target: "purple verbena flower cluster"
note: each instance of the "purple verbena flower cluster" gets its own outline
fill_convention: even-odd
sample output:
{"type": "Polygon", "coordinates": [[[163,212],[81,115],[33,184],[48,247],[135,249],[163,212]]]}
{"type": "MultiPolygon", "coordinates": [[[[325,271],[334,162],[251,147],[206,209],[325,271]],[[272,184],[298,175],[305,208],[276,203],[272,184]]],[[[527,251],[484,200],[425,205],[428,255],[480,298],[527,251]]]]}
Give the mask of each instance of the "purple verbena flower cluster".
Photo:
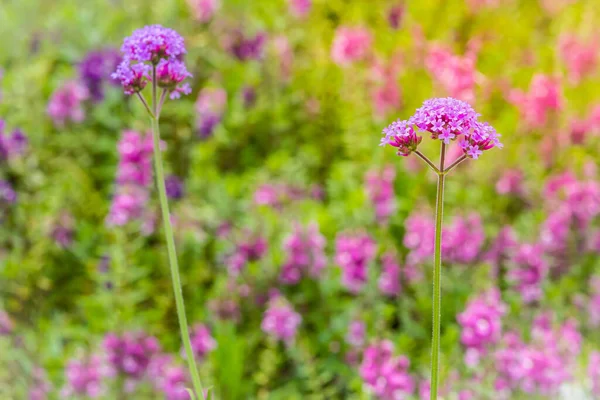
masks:
{"type": "Polygon", "coordinates": [[[145,377],[149,365],[152,358],[160,353],[160,345],[158,341],[155,337],[146,335],[142,333],[127,332],[121,335],[111,333],[106,335],[103,341],[103,347],[106,354],[109,365],[113,368],[116,373],[121,374],[135,382],[145,377]]]}
{"type": "Polygon", "coordinates": [[[412,395],[415,389],[415,382],[413,377],[409,374],[408,369],[410,363],[407,357],[403,356],[394,356],[394,346],[391,341],[386,340],[373,344],[366,348],[363,354],[363,360],[360,366],[360,375],[368,390],[374,394],[377,399],[384,400],[400,400],[409,399],[412,395]]]}
{"type": "Polygon", "coordinates": [[[147,375],[152,382],[155,389],[163,393],[166,400],[191,400],[186,388],[190,386],[190,381],[186,370],[180,366],[176,364],[171,356],[167,354],[161,354],[152,358],[151,362],[148,366],[148,371],[147,375]]]}
{"type": "Polygon", "coordinates": [[[181,199],[184,195],[184,184],[182,180],[178,176],[174,175],[169,175],[165,180],[166,191],[167,195],[170,199],[177,200],[181,199]]]}
{"type": "Polygon", "coordinates": [[[189,6],[195,19],[199,22],[206,23],[210,21],[220,6],[220,0],[186,0],[189,6]]]}
{"type": "Polygon", "coordinates": [[[11,205],[15,203],[17,199],[17,195],[12,185],[8,181],[0,179],[0,206],[7,205],[11,205]]]}
{"type": "Polygon", "coordinates": [[[285,238],[283,246],[284,250],[287,254],[287,258],[282,267],[279,280],[283,283],[291,285],[299,282],[303,276],[317,278],[327,263],[327,258],[325,255],[325,249],[326,241],[319,231],[318,225],[314,224],[310,224],[304,227],[296,224],[293,232],[285,238]]]}
{"type": "Polygon", "coordinates": [[[154,72],[158,87],[168,91],[171,99],[179,98],[181,94],[187,94],[191,93],[191,87],[183,81],[192,76],[187,70],[182,60],[186,52],[183,38],[174,30],[157,25],[151,25],[134,31],[132,35],[126,38],[121,48],[123,55],[123,60],[111,76],[114,79],[119,80],[124,89],[125,93],[129,95],[140,92],[153,78],[154,72]]]}
{"type": "Polygon", "coordinates": [[[204,88],[198,93],[198,97],[195,105],[196,109],[197,117],[196,125],[199,138],[207,138],[213,135],[214,130],[222,121],[227,105],[227,92],[222,88],[204,88]]]}
{"type": "Polygon", "coordinates": [[[508,272],[508,277],[516,289],[520,293],[524,303],[531,303],[539,300],[543,295],[542,284],[548,272],[549,267],[543,256],[543,247],[539,244],[519,244],[510,260],[510,269],[508,272]]]}
{"type": "Polygon", "coordinates": [[[107,389],[105,379],[114,375],[114,372],[99,355],[91,355],[90,357],[82,359],[74,359],[68,362],[65,373],[66,377],[66,382],[61,391],[61,396],[68,398],[83,396],[91,398],[100,398],[106,394],[107,389]]]}
{"type": "Polygon", "coordinates": [[[6,125],[4,120],[0,119],[0,159],[9,159],[23,154],[27,148],[28,142],[27,136],[18,128],[9,133],[5,129],[6,125]]]}
{"type": "Polygon", "coordinates": [[[257,234],[252,234],[246,231],[244,238],[237,243],[233,253],[226,257],[225,264],[230,275],[234,277],[238,276],[245,268],[249,262],[260,260],[266,253],[268,248],[268,244],[265,238],[257,234]]]}
{"type": "Polygon", "coordinates": [[[379,289],[384,295],[393,297],[399,295],[401,291],[401,268],[398,262],[396,254],[392,252],[387,252],[381,257],[382,271],[378,281],[378,285],[379,289]]]}
{"type": "Polygon", "coordinates": [[[368,267],[374,260],[377,249],[377,244],[368,234],[360,233],[355,235],[345,234],[339,234],[336,239],[336,249],[335,260],[342,270],[342,285],[351,292],[355,294],[361,291],[368,279],[368,267]]]}
{"type": "MultiPolygon", "coordinates": [[[[210,329],[206,325],[202,324],[198,324],[193,327],[190,337],[192,348],[194,355],[197,360],[203,360],[206,356],[209,353],[215,349],[217,345],[217,343],[213,337],[212,337],[210,329]]],[[[185,352],[183,348],[180,353],[185,357],[185,352]]]]}
{"type": "Polygon", "coordinates": [[[267,36],[265,32],[258,32],[253,36],[247,35],[240,29],[236,29],[225,36],[223,43],[224,48],[233,56],[242,61],[259,60],[263,59],[265,46],[267,40],[267,36]]]}
{"type": "Polygon", "coordinates": [[[486,150],[496,147],[500,148],[502,145],[499,140],[500,135],[488,124],[477,120],[479,116],[468,103],[452,98],[434,98],[424,102],[422,107],[416,110],[415,114],[406,121],[398,120],[383,130],[385,136],[381,141],[381,145],[389,145],[398,148],[398,155],[406,156],[417,149],[423,137],[416,134],[419,132],[429,132],[432,139],[438,139],[448,144],[462,136],[459,143],[465,155],[470,158],[477,159],[486,150]],[[413,128],[418,127],[418,132],[413,128]]]}
{"type": "Polygon", "coordinates": [[[442,253],[444,262],[463,264],[469,264],[475,261],[479,256],[485,240],[485,235],[481,218],[478,214],[473,213],[465,218],[459,217],[455,217],[452,224],[443,228],[442,235],[443,239],[442,248],[442,253]]]}

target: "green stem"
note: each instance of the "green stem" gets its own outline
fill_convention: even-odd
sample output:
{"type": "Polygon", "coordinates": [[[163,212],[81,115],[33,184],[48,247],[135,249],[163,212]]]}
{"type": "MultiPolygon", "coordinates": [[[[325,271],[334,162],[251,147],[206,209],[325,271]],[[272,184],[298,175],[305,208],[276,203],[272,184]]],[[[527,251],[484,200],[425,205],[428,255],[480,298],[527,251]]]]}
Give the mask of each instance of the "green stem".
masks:
{"type": "MultiPolygon", "coordinates": [[[[430,400],[437,400],[439,375],[439,358],[440,342],[441,320],[441,256],[443,209],[443,204],[445,177],[445,173],[441,172],[438,175],[436,205],[435,230],[434,266],[433,273],[433,325],[432,340],[431,363],[431,379],[430,400]]],[[[444,171],[446,145],[442,142],[439,171],[444,171]]]]}
{"type": "Polygon", "coordinates": [[[156,178],[167,246],[173,289],[175,297],[176,307],[182,339],[190,374],[192,379],[194,390],[198,399],[204,399],[203,388],[200,381],[198,370],[191,344],[184,302],[174,239],[167,196],[160,146],[159,117],[157,113],[157,98],[156,67],[153,67],[152,98],[152,103],[154,110],[154,117],[152,118],[152,128],[155,168],[156,178]]]}

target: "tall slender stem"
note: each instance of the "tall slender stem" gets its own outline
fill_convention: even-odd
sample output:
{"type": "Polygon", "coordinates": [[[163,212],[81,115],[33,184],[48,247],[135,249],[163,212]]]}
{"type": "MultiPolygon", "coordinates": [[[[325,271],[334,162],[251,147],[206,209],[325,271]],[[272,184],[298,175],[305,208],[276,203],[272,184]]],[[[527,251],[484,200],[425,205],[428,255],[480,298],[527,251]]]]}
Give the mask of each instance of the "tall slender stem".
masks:
{"type": "Polygon", "coordinates": [[[159,117],[158,113],[156,71],[156,67],[153,67],[152,82],[152,104],[154,117],[152,117],[152,128],[155,166],[156,178],[167,246],[173,289],[175,297],[176,307],[181,334],[190,374],[192,379],[194,390],[198,399],[204,399],[203,388],[201,384],[195,359],[191,344],[180,278],[173,231],[170,218],[170,214],[167,196],[160,146],[159,117]]]}
{"type": "MultiPolygon", "coordinates": [[[[431,377],[430,400],[437,400],[438,387],[440,338],[441,324],[441,256],[443,209],[443,204],[445,177],[445,173],[438,172],[436,205],[434,262],[433,271],[433,319],[432,345],[431,358],[431,377]]],[[[446,145],[442,142],[441,149],[439,172],[444,170],[446,150],[446,145]]]]}

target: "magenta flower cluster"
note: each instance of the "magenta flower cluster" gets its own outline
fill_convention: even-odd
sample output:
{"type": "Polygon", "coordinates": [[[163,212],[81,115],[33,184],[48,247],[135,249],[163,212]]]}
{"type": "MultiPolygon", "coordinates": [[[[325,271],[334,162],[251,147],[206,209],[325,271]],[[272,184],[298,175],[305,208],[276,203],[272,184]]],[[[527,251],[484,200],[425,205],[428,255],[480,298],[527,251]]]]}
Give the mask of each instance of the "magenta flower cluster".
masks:
{"type": "Polygon", "coordinates": [[[156,390],[164,394],[165,400],[190,400],[189,394],[186,390],[190,384],[189,377],[186,370],[175,363],[170,355],[166,354],[161,354],[152,358],[148,368],[148,376],[156,390]]]}
{"type": "Polygon", "coordinates": [[[152,155],[153,150],[152,137],[132,130],[123,131],[122,137],[118,144],[118,150],[120,158],[117,171],[116,182],[116,189],[107,220],[107,225],[121,226],[138,219],[143,216],[149,196],[149,188],[152,182],[152,155]]]}
{"type": "Polygon", "coordinates": [[[394,181],[396,174],[394,167],[388,164],[381,172],[374,170],[368,171],[365,177],[365,185],[367,194],[374,208],[376,221],[381,224],[387,224],[391,215],[394,213],[396,206],[394,187],[394,181]]]}
{"type": "Polygon", "coordinates": [[[383,130],[385,136],[381,141],[382,146],[389,145],[397,148],[398,155],[407,156],[416,150],[423,138],[417,134],[420,132],[429,132],[432,139],[437,139],[447,144],[460,138],[459,144],[467,157],[477,159],[485,151],[495,147],[503,147],[499,140],[500,136],[489,124],[477,121],[479,116],[470,105],[462,101],[451,98],[436,98],[425,101],[422,107],[416,110],[415,114],[406,121],[399,120],[393,123],[383,130]]]}
{"type": "Polygon", "coordinates": [[[228,34],[224,39],[223,46],[229,53],[240,61],[261,60],[264,55],[265,45],[267,40],[267,36],[265,32],[259,32],[254,35],[247,35],[240,29],[236,29],[228,34]]]}
{"type": "Polygon", "coordinates": [[[461,343],[467,348],[467,364],[478,359],[480,355],[484,354],[489,346],[497,343],[501,339],[502,331],[502,318],[505,314],[507,310],[506,305],[501,301],[500,292],[496,289],[492,289],[471,300],[467,305],[465,310],[456,317],[461,327],[461,343]]]}
{"type": "Polygon", "coordinates": [[[320,276],[321,272],[327,263],[327,258],[325,255],[325,249],[326,241],[319,231],[318,225],[314,224],[303,226],[297,224],[294,228],[293,232],[285,238],[283,246],[284,250],[287,254],[285,263],[283,264],[279,279],[282,283],[290,285],[298,283],[302,277],[307,277],[316,278],[320,276]]]}
{"type": "Polygon", "coordinates": [[[282,341],[288,344],[292,343],[297,333],[298,328],[302,321],[301,315],[294,310],[289,302],[279,295],[275,295],[268,301],[268,306],[263,315],[261,327],[264,332],[275,339],[282,341]]]}
{"type": "Polygon", "coordinates": [[[336,29],[331,50],[331,57],[334,63],[344,67],[348,66],[355,62],[363,60],[368,56],[372,45],[372,38],[371,34],[367,29],[360,27],[353,27],[343,26],[336,29]]]}
{"type": "Polygon", "coordinates": [[[198,96],[195,107],[196,107],[197,119],[196,123],[198,135],[201,138],[207,138],[213,135],[214,130],[221,122],[227,106],[227,92],[221,88],[204,88],[199,92],[198,96]]]}
{"type": "Polygon", "coordinates": [[[384,295],[393,297],[399,295],[401,291],[401,277],[401,268],[398,262],[396,254],[388,252],[381,257],[382,271],[378,281],[378,288],[384,295]]]}
{"type": "Polygon", "coordinates": [[[477,72],[476,67],[476,57],[473,52],[469,52],[463,56],[456,55],[444,47],[438,46],[432,46],[429,50],[425,62],[426,68],[435,80],[445,91],[450,96],[468,102],[474,101],[475,97],[474,89],[475,88],[477,72]]]}
{"type": "Polygon", "coordinates": [[[415,381],[408,371],[410,363],[406,356],[394,356],[394,345],[390,340],[385,340],[368,346],[363,353],[363,359],[359,369],[360,375],[366,387],[377,399],[384,400],[399,400],[410,399],[415,389],[415,381]]]}
{"type": "Polygon", "coordinates": [[[16,128],[9,133],[6,129],[6,124],[4,120],[0,119],[0,160],[5,159],[9,159],[23,155],[27,148],[28,144],[28,138],[21,129],[16,128]]]}
{"type": "Polygon", "coordinates": [[[246,236],[237,243],[232,254],[228,255],[225,260],[225,264],[231,277],[236,277],[243,272],[248,263],[256,261],[262,258],[266,253],[268,248],[268,244],[265,238],[257,234],[253,234],[246,232],[246,236]]]}
{"type": "Polygon", "coordinates": [[[113,79],[119,80],[124,89],[125,93],[130,95],[141,91],[153,78],[154,73],[158,86],[169,92],[171,99],[179,98],[181,94],[188,94],[192,91],[188,83],[182,83],[192,75],[188,72],[182,60],[186,52],[183,38],[174,30],[157,25],[151,25],[134,31],[132,35],[126,38],[121,48],[123,55],[123,60],[112,75],[113,79]]]}
{"type": "Polygon", "coordinates": [[[289,9],[291,14],[299,18],[303,18],[307,16],[311,9],[312,5],[312,0],[287,0],[289,9]]]}
{"type": "Polygon", "coordinates": [[[47,106],[47,113],[53,121],[55,126],[62,128],[69,122],[78,123],[84,121],[86,115],[83,103],[90,98],[90,94],[88,90],[84,85],[77,81],[67,81],[53,93],[47,106]]]}
{"type": "Polygon", "coordinates": [[[570,82],[574,84],[578,84],[583,79],[593,74],[596,70],[598,66],[600,47],[595,39],[586,41],[573,34],[567,34],[560,37],[558,45],[558,53],[564,64],[566,65],[570,82]]]}
{"type": "Polygon", "coordinates": [[[543,293],[542,284],[550,268],[544,258],[543,247],[539,244],[519,244],[510,260],[510,269],[508,272],[508,277],[515,289],[520,293],[522,298],[525,303],[531,303],[537,301],[541,298],[543,293]]]}
{"type": "MultiPolygon", "coordinates": [[[[193,327],[190,337],[193,352],[197,360],[202,360],[212,351],[216,348],[217,344],[211,333],[210,329],[204,324],[198,324],[193,327]]],[[[185,353],[182,348],[181,353],[185,358],[185,353]]]]}
{"type": "Polygon", "coordinates": [[[89,357],[81,359],[74,359],[68,362],[65,372],[66,382],[61,391],[61,396],[67,398],[88,397],[93,399],[100,398],[106,393],[107,389],[105,379],[114,375],[114,371],[110,367],[99,355],[93,355],[89,357]]]}
{"type": "Polygon", "coordinates": [[[107,357],[107,362],[115,372],[135,381],[142,379],[145,375],[148,369],[149,364],[153,357],[160,353],[161,348],[158,341],[155,337],[136,332],[127,332],[121,335],[111,333],[106,335],[103,341],[103,348],[107,357]]]}
{"type": "Polygon", "coordinates": [[[195,19],[199,22],[204,23],[208,23],[213,17],[216,12],[220,6],[220,0],[186,0],[189,6],[195,19]]]}
{"type": "Polygon", "coordinates": [[[535,129],[542,128],[548,124],[552,113],[562,109],[564,104],[564,100],[560,83],[558,79],[542,74],[537,74],[532,79],[528,93],[517,89],[512,90],[508,96],[508,100],[518,108],[522,117],[530,128],[535,129]]]}
{"type": "Polygon", "coordinates": [[[335,249],[336,248],[335,260],[342,270],[342,284],[346,289],[355,294],[361,291],[368,279],[368,272],[370,264],[374,261],[377,249],[377,244],[369,235],[362,233],[352,235],[348,234],[339,234],[336,239],[335,249]]]}
{"type": "Polygon", "coordinates": [[[115,85],[117,81],[111,78],[111,75],[122,61],[119,52],[114,49],[103,49],[89,52],[79,64],[79,78],[81,83],[86,87],[91,99],[96,103],[104,99],[104,90],[107,83],[115,85]]]}

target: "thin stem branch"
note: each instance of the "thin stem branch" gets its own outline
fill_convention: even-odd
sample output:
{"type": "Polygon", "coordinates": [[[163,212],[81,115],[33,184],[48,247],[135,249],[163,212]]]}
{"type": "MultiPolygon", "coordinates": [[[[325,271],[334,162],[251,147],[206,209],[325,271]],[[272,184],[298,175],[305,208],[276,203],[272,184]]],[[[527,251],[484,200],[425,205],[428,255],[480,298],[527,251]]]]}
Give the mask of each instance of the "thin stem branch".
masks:
{"type": "MultiPolygon", "coordinates": [[[[445,179],[445,173],[441,172],[438,175],[436,204],[435,225],[435,240],[434,257],[433,280],[433,323],[432,340],[431,363],[431,379],[430,400],[437,400],[439,376],[439,359],[440,343],[441,321],[441,256],[443,209],[443,203],[445,179]]],[[[446,145],[442,142],[441,149],[439,171],[444,171],[446,152],[446,145]]]]}
{"type": "Polygon", "coordinates": [[[168,91],[167,89],[163,89],[159,102],[156,113],[157,116],[159,117],[161,113],[163,105],[165,101],[168,91]]]}
{"type": "Polygon", "coordinates": [[[467,159],[467,155],[463,155],[456,160],[448,167],[444,170],[443,171],[444,174],[447,174],[465,160],[467,159]]]}
{"type": "Polygon", "coordinates": [[[155,116],[152,120],[152,127],[155,167],[157,184],[165,234],[174,294],[178,319],[185,352],[190,374],[192,379],[194,390],[198,399],[204,399],[203,388],[201,384],[193,351],[191,345],[189,331],[186,314],[179,271],[174,238],[171,222],[164,175],[160,145],[159,120],[157,110],[157,97],[156,68],[154,65],[152,76],[152,98],[155,116]]]}
{"type": "Polygon", "coordinates": [[[155,119],[155,115],[154,112],[153,112],[143,96],[139,93],[141,92],[136,92],[136,94],[137,96],[145,107],[151,118],[155,119]]]}
{"type": "Polygon", "coordinates": [[[434,165],[432,161],[428,159],[425,155],[420,152],[420,151],[417,150],[413,152],[425,162],[429,165],[432,170],[438,174],[440,173],[440,170],[434,165]]]}

